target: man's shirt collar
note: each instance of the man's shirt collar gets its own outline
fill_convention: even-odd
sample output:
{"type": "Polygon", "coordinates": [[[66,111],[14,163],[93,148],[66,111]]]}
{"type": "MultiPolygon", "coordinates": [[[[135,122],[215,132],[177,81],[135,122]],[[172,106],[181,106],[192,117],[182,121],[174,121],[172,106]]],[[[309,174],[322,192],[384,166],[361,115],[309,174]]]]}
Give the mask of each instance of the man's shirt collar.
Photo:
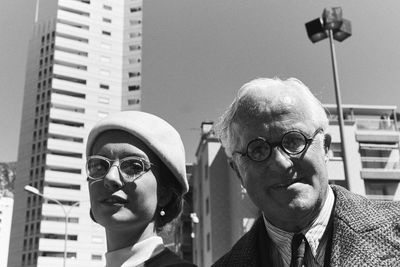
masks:
{"type": "MultiPolygon", "coordinates": [[[[305,236],[310,247],[312,254],[318,263],[323,263],[327,241],[322,240],[325,231],[328,225],[333,207],[335,198],[332,189],[328,186],[327,198],[320,212],[315,220],[307,227],[301,231],[305,236]],[[319,245],[322,244],[322,247],[319,245]]],[[[293,237],[294,233],[287,232],[271,224],[263,214],[264,223],[268,234],[272,241],[275,245],[277,249],[281,254],[284,265],[290,265],[291,255],[291,241],[293,237]]]]}

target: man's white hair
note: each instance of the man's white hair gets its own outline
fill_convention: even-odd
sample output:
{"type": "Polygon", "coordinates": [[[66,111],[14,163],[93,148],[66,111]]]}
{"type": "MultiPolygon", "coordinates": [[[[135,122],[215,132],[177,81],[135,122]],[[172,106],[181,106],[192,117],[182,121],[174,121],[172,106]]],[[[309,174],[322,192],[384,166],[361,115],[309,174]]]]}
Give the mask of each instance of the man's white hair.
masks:
{"type": "MultiPolygon", "coordinates": [[[[255,79],[243,85],[239,90],[234,100],[215,125],[214,130],[216,134],[219,138],[223,146],[228,157],[232,157],[233,140],[234,134],[232,127],[232,122],[238,122],[239,119],[238,112],[239,107],[241,107],[240,112],[245,113],[252,113],[256,110],[257,113],[260,108],[245,106],[249,104],[249,101],[242,101],[256,89],[260,91],[268,89],[272,87],[281,86],[285,88],[289,87],[294,88],[300,91],[310,103],[309,107],[313,115],[311,119],[314,123],[325,131],[327,129],[329,122],[324,108],[321,103],[300,80],[294,78],[290,78],[286,80],[282,80],[276,77],[272,79],[268,78],[261,78],[255,79]]],[[[257,104],[263,105],[267,103],[262,102],[257,104]]],[[[251,114],[244,114],[249,115],[251,114]]]]}

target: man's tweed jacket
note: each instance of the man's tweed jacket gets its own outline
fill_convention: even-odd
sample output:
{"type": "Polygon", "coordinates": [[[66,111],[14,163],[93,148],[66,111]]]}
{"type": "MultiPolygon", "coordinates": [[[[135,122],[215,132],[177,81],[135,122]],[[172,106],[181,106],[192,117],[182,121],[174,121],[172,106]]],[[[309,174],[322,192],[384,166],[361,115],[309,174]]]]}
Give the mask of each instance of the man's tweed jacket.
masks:
{"type": "MultiPolygon", "coordinates": [[[[339,186],[331,186],[335,195],[335,205],[333,215],[333,229],[331,241],[327,247],[327,257],[326,266],[400,266],[400,202],[371,201],[361,196],[354,194],[339,186]]],[[[268,266],[272,266],[271,260],[267,252],[271,242],[266,232],[261,216],[255,223],[250,231],[243,236],[233,247],[233,248],[213,265],[214,267],[227,266],[231,267],[268,266]]]]}

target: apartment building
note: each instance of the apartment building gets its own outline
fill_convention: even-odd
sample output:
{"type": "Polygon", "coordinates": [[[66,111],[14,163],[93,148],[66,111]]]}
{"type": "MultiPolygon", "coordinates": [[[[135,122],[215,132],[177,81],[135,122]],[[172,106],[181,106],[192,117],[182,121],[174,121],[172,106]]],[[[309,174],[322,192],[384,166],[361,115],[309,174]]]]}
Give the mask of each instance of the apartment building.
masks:
{"type": "Polygon", "coordinates": [[[176,225],[174,233],[174,242],[175,246],[173,250],[182,258],[190,262],[194,261],[193,260],[193,247],[192,240],[194,236],[193,228],[193,224],[197,223],[195,218],[193,218],[193,209],[193,167],[194,167],[192,163],[186,163],[186,173],[189,185],[189,191],[184,195],[183,208],[182,213],[176,225]]]}
{"type": "Polygon", "coordinates": [[[397,106],[355,105],[343,105],[344,123],[344,132],[349,174],[349,180],[345,182],[343,166],[341,143],[337,116],[336,105],[325,105],[330,120],[329,131],[332,136],[332,142],[330,150],[330,159],[329,168],[330,182],[345,185],[347,184],[350,190],[356,193],[367,196],[368,198],[386,200],[400,200],[400,190],[398,186],[400,179],[399,138],[399,127],[397,119],[397,106]]]}
{"type": "Polygon", "coordinates": [[[85,171],[85,147],[87,134],[93,125],[101,118],[111,113],[122,110],[140,110],[141,102],[141,90],[142,0],[113,1],[109,0],[42,0],[37,2],[35,23],[30,43],[26,71],[26,78],[17,166],[18,178],[15,185],[15,197],[8,266],[64,266],[64,251],[66,251],[66,266],[104,266],[105,239],[103,229],[91,221],[89,214],[88,192],[85,171]],[[47,197],[45,199],[24,191],[24,185],[32,185],[47,197]],[[62,205],[57,204],[55,200],[59,201],[62,205]]]}
{"type": "MultiPolygon", "coordinates": [[[[396,106],[350,105],[343,105],[344,121],[344,131],[349,171],[349,179],[345,180],[336,105],[325,105],[329,120],[328,132],[332,134],[332,144],[329,151],[330,157],[328,168],[330,183],[337,184],[347,187],[352,191],[372,199],[389,200],[400,200],[399,184],[400,180],[399,135],[396,106]]],[[[209,266],[230,249],[235,242],[246,232],[250,229],[256,218],[260,215],[260,211],[254,206],[241,186],[239,180],[229,166],[225,154],[212,130],[213,122],[204,122],[201,126],[201,136],[196,155],[197,160],[193,170],[193,213],[198,223],[193,224],[193,262],[199,266],[209,266]]]]}
{"type": "Polygon", "coordinates": [[[213,122],[203,122],[201,125],[201,137],[200,142],[196,151],[196,157],[197,161],[193,168],[193,213],[192,218],[193,222],[193,263],[199,266],[209,266],[225,253],[243,234],[249,230],[255,220],[260,215],[259,211],[250,200],[242,187],[238,178],[228,165],[226,155],[213,131],[212,132],[213,122]]]}

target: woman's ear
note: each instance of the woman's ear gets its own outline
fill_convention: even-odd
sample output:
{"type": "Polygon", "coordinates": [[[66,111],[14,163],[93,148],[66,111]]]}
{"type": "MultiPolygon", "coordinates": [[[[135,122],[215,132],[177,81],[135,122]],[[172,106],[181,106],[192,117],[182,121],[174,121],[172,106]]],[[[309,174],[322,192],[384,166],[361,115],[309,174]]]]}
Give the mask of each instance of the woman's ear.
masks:
{"type": "Polygon", "coordinates": [[[162,208],[168,205],[169,202],[171,201],[173,192],[172,191],[165,188],[160,188],[158,198],[158,206],[162,208]]]}

